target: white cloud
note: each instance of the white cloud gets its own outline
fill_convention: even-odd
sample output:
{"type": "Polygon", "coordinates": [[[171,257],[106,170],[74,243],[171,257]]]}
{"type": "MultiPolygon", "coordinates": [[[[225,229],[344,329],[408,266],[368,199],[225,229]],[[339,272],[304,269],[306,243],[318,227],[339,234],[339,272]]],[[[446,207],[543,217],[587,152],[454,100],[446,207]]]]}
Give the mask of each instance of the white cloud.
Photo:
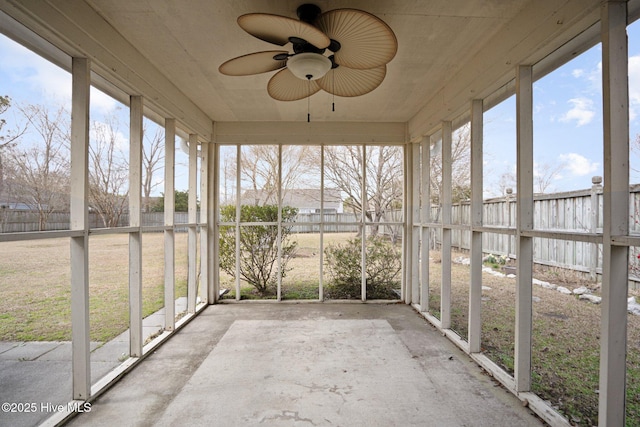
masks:
{"type": "MultiPolygon", "coordinates": [[[[41,104],[43,98],[60,103],[70,102],[71,96],[71,74],[39,56],[22,46],[5,37],[0,37],[0,52],[2,52],[3,62],[2,69],[9,77],[12,84],[24,86],[38,97],[41,104]]],[[[18,96],[12,95],[18,100],[18,96]]]]}
{"type": "Polygon", "coordinates": [[[118,101],[99,90],[94,87],[91,87],[90,98],[91,107],[101,114],[107,114],[115,110],[119,104],[118,101]]]}
{"type": "Polygon", "coordinates": [[[98,121],[94,121],[90,129],[90,140],[95,141],[100,139],[106,142],[113,139],[117,150],[128,153],[129,143],[128,137],[117,128],[118,124],[116,123],[107,123],[98,121]]]}
{"type": "Polygon", "coordinates": [[[592,100],[584,97],[573,98],[568,101],[573,107],[565,113],[559,120],[563,122],[570,122],[575,121],[577,126],[582,126],[590,123],[593,119],[595,117],[594,104],[592,100]]]}
{"type": "Polygon", "coordinates": [[[572,72],[573,77],[578,78],[584,75],[584,73],[585,73],[583,69],[574,69],[572,72]]]}
{"type": "Polygon", "coordinates": [[[583,176],[591,174],[595,172],[599,169],[599,163],[591,161],[585,157],[579,154],[575,153],[568,153],[564,154],[560,154],[559,158],[565,165],[565,170],[569,171],[573,176],[583,176]]]}
{"type": "MultiPolygon", "coordinates": [[[[0,34],[0,51],[2,55],[2,71],[7,74],[10,81],[5,83],[18,87],[23,87],[29,91],[30,95],[18,92],[8,94],[17,101],[23,101],[33,103],[71,104],[72,78],[70,73],[41,57],[28,49],[0,34]]],[[[91,106],[103,114],[112,110],[116,107],[117,103],[114,99],[92,87],[90,95],[91,99],[91,106]]]]}

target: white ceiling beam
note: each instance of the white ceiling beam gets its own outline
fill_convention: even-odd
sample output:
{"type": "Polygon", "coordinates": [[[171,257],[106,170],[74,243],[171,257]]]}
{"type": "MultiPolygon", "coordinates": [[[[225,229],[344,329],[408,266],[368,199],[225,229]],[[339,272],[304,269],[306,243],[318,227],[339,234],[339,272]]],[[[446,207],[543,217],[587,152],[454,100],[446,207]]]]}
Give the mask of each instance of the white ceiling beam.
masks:
{"type": "Polygon", "coordinates": [[[378,143],[401,144],[406,141],[406,124],[393,122],[257,122],[216,122],[214,139],[217,143],[224,144],[246,143],[265,144],[335,144],[378,143]]]}

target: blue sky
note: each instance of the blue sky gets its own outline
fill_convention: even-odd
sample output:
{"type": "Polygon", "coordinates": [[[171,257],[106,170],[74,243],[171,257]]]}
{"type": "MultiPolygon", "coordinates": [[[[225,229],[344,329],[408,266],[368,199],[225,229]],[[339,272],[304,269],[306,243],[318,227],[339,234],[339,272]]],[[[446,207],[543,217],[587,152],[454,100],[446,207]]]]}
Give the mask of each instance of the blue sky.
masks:
{"type": "MultiPolygon", "coordinates": [[[[71,74],[37,55],[6,37],[0,33],[0,56],[2,60],[0,64],[0,94],[10,96],[13,105],[23,104],[70,105],[71,95],[71,74]]],[[[129,112],[128,107],[102,92],[92,87],[90,96],[91,120],[99,122],[103,121],[105,116],[112,114],[117,117],[119,128],[116,136],[124,156],[128,156],[128,134],[129,112]]],[[[188,189],[188,157],[178,148],[176,154],[176,189],[184,191],[188,189]]],[[[20,120],[15,108],[3,115],[7,123],[5,129],[10,129],[13,123],[20,120]]],[[[158,184],[151,195],[159,196],[162,191],[163,172],[161,170],[153,180],[158,184]]],[[[154,129],[157,125],[149,120],[145,120],[149,135],[156,134],[154,129]]]]}
{"type": "MultiPolygon", "coordinates": [[[[534,83],[534,152],[535,174],[544,173],[545,168],[556,170],[546,192],[590,188],[592,175],[602,175],[602,122],[601,49],[598,45],[534,83]]],[[[69,74],[0,34],[0,93],[11,97],[14,103],[68,104],[71,93],[71,79],[69,74]]],[[[513,96],[485,113],[485,196],[500,195],[499,180],[501,175],[515,172],[516,147],[515,142],[515,101],[513,96]]],[[[628,27],[629,43],[630,129],[632,141],[640,131],[640,23],[636,22],[628,27]]],[[[92,118],[97,119],[115,110],[122,116],[120,134],[123,146],[127,145],[127,109],[110,97],[93,88],[91,95],[92,118]]],[[[631,183],[640,182],[640,155],[631,154],[631,183]]],[[[185,172],[177,171],[176,188],[186,190],[185,172]]],[[[4,116],[10,128],[13,117],[10,111],[4,116]]]]}
{"type": "MultiPolygon", "coordinates": [[[[545,168],[557,171],[547,191],[565,191],[590,188],[592,175],[603,175],[601,45],[596,46],[534,83],[534,174],[543,173],[545,168]]],[[[498,180],[502,173],[514,173],[516,156],[515,133],[515,98],[511,98],[486,112],[485,116],[485,179],[484,183],[486,195],[497,195],[498,180]]],[[[633,141],[640,132],[640,23],[636,21],[628,27],[629,55],[630,134],[633,141]]],[[[631,153],[631,168],[630,178],[632,183],[640,182],[640,154],[631,153]]]]}

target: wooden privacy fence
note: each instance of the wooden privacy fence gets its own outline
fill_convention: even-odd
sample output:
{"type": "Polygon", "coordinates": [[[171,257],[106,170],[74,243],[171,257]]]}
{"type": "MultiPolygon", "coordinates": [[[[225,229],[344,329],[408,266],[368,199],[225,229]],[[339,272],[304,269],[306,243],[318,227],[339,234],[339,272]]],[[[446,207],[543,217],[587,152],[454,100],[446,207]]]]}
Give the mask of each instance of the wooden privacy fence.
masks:
{"type": "MultiPolygon", "coordinates": [[[[0,218],[0,232],[5,233],[39,231],[39,216],[37,212],[29,211],[13,211],[5,210],[0,218]]],[[[338,213],[330,214],[324,213],[324,232],[358,232],[359,228],[358,222],[359,218],[354,213],[338,213]]],[[[301,213],[296,216],[293,226],[293,233],[318,233],[320,229],[321,214],[309,213],[301,213]]],[[[49,214],[44,231],[61,230],[68,230],[70,225],[68,212],[55,212],[49,214]]],[[[142,226],[147,227],[160,227],[164,225],[164,212],[159,212],[142,213],[142,226]]],[[[175,232],[186,232],[188,228],[179,225],[188,223],[188,212],[177,212],[174,214],[175,232]]],[[[89,220],[90,228],[102,228],[103,224],[99,215],[95,213],[89,213],[89,220]]],[[[123,214],[119,219],[117,227],[127,227],[129,222],[127,214],[123,214]]]]}
{"type": "MultiPolygon", "coordinates": [[[[594,184],[591,189],[551,194],[534,195],[534,226],[535,230],[584,233],[602,233],[603,203],[602,187],[594,177],[594,184]]],[[[534,237],[534,262],[544,265],[560,267],[587,273],[594,279],[601,273],[602,259],[602,246],[595,243],[534,237]]],[[[484,200],[483,222],[485,226],[504,228],[514,228],[516,224],[516,195],[508,194],[504,197],[484,200]]],[[[483,237],[483,252],[515,258],[516,240],[514,235],[484,232],[483,237]]],[[[630,233],[640,233],[640,185],[632,185],[630,189],[630,233]]],[[[463,202],[452,206],[452,224],[457,225],[470,225],[470,202],[463,202]]],[[[455,249],[470,250],[471,231],[453,228],[452,233],[452,244],[455,249]]],[[[630,278],[635,282],[640,281],[640,247],[630,247],[630,278]]],[[[431,209],[434,221],[439,222],[439,207],[435,206],[431,209]]],[[[440,243],[440,233],[434,231],[433,238],[436,243],[440,243]]]]}
{"type": "MultiPolygon", "coordinates": [[[[321,220],[324,221],[324,232],[359,232],[359,217],[352,213],[299,213],[292,224],[293,233],[319,233],[321,220]]],[[[39,231],[39,217],[37,212],[23,211],[10,211],[6,210],[0,218],[0,233],[39,231]]],[[[55,212],[50,214],[46,223],[45,231],[58,230],[69,230],[69,213],[61,212],[55,212]]],[[[164,212],[149,212],[142,214],[142,226],[147,227],[160,227],[164,225],[164,212]]],[[[179,232],[186,232],[188,228],[179,225],[188,223],[188,212],[176,212],[174,216],[175,230],[179,232]]],[[[379,225],[380,233],[401,236],[402,226],[398,225],[379,225]]],[[[402,211],[388,212],[381,221],[402,223],[402,211]]],[[[89,220],[90,228],[102,228],[103,224],[99,215],[95,213],[89,213],[89,220]]],[[[126,213],[121,215],[117,226],[122,227],[128,226],[128,217],[126,213]]]]}
{"type": "MultiPolygon", "coordinates": [[[[596,182],[591,189],[551,194],[534,195],[534,226],[536,230],[587,233],[602,233],[603,204],[602,187],[596,182]]],[[[594,281],[601,271],[602,259],[602,245],[587,242],[552,239],[536,237],[534,241],[534,261],[539,264],[566,268],[590,274],[594,281]]],[[[325,232],[359,232],[359,217],[352,213],[299,213],[293,225],[293,233],[318,233],[322,219],[325,232]]],[[[513,229],[516,223],[516,195],[508,194],[504,197],[484,200],[484,226],[513,229]]],[[[1,210],[0,215],[0,233],[38,231],[39,218],[36,212],[1,210]]],[[[454,248],[470,250],[471,231],[455,227],[470,225],[470,205],[468,201],[452,205],[452,243],[454,248]]],[[[483,252],[515,258],[516,236],[507,234],[483,232],[483,252]]],[[[378,226],[378,232],[398,240],[402,234],[403,212],[395,209],[387,214],[380,220],[388,224],[378,226]]],[[[630,189],[630,232],[640,234],[640,185],[632,185],[630,189]]],[[[49,215],[45,230],[69,230],[69,213],[55,213],[49,215]]],[[[640,247],[630,247],[630,275],[634,281],[640,281],[640,247]]],[[[164,225],[164,213],[143,213],[142,226],[159,227],[164,225]]],[[[175,212],[176,231],[186,231],[187,227],[179,227],[188,222],[187,212],[175,212]]],[[[89,219],[92,228],[103,227],[99,215],[90,212],[89,219]]],[[[440,222],[440,207],[434,205],[431,209],[432,222],[440,222]]],[[[435,226],[432,230],[432,245],[440,242],[440,231],[435,226]]],[[[128,226],[128,217],[125,213],[120,219],[119,226],[128,226]]],[[[368,229],[366,234],[370,235],[372,231],[368,229]]]]}

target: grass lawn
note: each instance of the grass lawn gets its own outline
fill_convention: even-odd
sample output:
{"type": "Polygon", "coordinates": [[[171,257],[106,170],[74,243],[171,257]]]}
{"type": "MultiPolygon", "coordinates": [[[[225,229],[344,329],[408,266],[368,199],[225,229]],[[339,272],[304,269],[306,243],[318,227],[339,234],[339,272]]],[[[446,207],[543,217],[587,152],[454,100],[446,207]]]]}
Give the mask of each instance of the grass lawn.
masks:
{"type": "MultiPolygon", "coordinates": [[[[575,296],[561,294],[557,291],[534,285],[532,371],[532,390],[567,417],[573,424],[583,426],[598,425],[598,399],[599,347],[601,307],[579,299],[575,296]]],[[[482,352],[512,375],[514,370],[515,296],[516,279],[483,274],[483,286],[487,287],[482,294],[482,352]]],[[[640,426],[640,316],[628,315],[627,390],[627,426],[640,426]]],[[[469,281],[469,265],[452,264],[451,313],[452,328],[463,337],[467,336],[469,281]]],[[[535,276],[539,279],[572,289],[584,285],[595,287],[577,274],[568,274],[552,269],[536,269],[535,276]]],[[[429,310],[439,318],[441,262],[439,252],[431,252],[429,310]]],[[[453,254],[452,259],[462,254],[453,254]]]]}
{"type": "MultiPolygon", "coordinates": [[[[65,341],[71,339],[70,281],[69,239],[62,238],[35,241],[3,242],[3,255],[0,259],[0,341],[65,341]]],[[[94,236],[90,237],[89,256],[90,337],[92,341],[108,341],[127,329],[129,320],[128,292],[128,235],[124,234],[94,236]]],[[[164,276],[163,233],[145,233],[143,239],[143,315],[147,316],[164,306],[164,276]]],[[[186,233],[176,233],[176,298],[186,295],[187,261],[186,233]]]]}
{"type": "MultiPolygon", "coordinates": [[[[576,425],[588,426],[597,424],[600,316],[601,307],[555,291],[533,286],[533,391],[555,407],[576,425]]],[[[0,259],[0,341],[70,340],[69,239],[51,239],[47,240],[2,243],[3,255],[0,259]]],[[[124,234],[91,236],[89,255],[91,340],[105,342],[128,328],[128,236],[124,234]]],[[[482,293],[482,351],[506,371],[514,373],[515,279],[483,274],[483,286],[488,287],[482,293]]],[[[283,299],[317,299],[320,270],[319,234],[299,234],[294,236],[298,244],[298,252],[288,265],[289,270],[282,283],[283,299]]],[[[163,306],[163,233],[143,234],[143,309],[145,317],[163,306]]],[[[627,394],[627,426],[640,425],[640,316],[628,315],[627,394]]],[[[469,266],[452,264],[452,327],[463,337],[467,337],[469,266]]],[[[186,295],[187,263],[187,233],[176,233],[176,298],[186,295]]],[[[431,252],[429,308],[432,314],[439,318],[441,264],[439,252],[431,252]]],[[[536,272],[538,278],[572,289],[584,284],[577,275],[536,272]]],[[[353,233],[328,233],[324,235],[325,247],[354,237],[353,233]]],[[[231,277],[221,273],[221,287],[230,289],[229,297],[234,298],[235,284],[231,277]]],[[[243,284],[242,298],[258,298],[251,286],[243,284]]],[[[330,281],[324,272],[325,291],[330,290],[330,281]]],[[[453,259],[463,254],[451,254],[453,259]]]]}

